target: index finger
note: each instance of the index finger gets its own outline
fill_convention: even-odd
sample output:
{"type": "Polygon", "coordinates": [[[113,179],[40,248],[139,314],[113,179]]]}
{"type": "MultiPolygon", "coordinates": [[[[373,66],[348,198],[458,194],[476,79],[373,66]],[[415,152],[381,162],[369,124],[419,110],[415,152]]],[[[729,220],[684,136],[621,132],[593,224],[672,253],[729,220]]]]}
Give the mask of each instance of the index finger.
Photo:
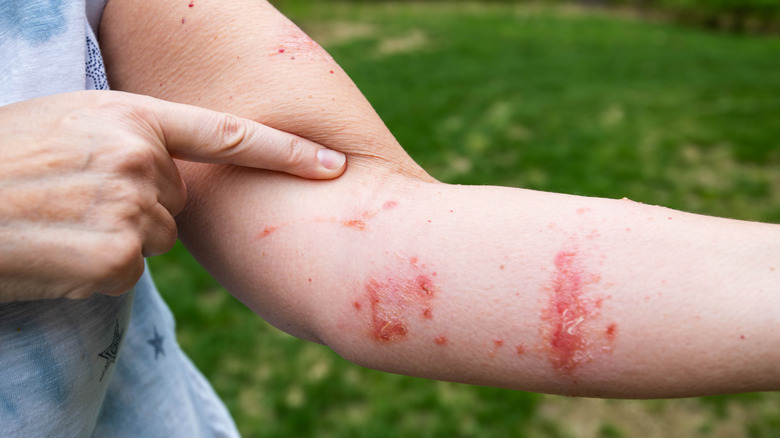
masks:
{"type": "Polygon", "coordinates": [[[328,179],[338,177],[345,170],[346,158],[342,153],[327,148],[304,138],[246,119],[229,114],[184,104],[174,103],[148,97],[150,113],[147,121],[156,128],[159,137],[171,156],[182,160],[210,163],[226,164],[280,171],[311,179],[328,179]]]}

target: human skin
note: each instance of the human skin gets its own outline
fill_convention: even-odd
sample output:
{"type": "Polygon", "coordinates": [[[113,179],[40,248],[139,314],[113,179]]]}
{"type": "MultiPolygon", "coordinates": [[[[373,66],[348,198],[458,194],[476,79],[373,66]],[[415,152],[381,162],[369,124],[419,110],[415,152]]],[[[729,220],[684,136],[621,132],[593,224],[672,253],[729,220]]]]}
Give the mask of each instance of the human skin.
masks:
{"type": "Polygon", "coordinates": [[[511,188],[454,186],[435,182],[406,155],[344,72],[317,46],[267,3],[252,1],[203,1],[109,2],[101,27],[101,38],[112,87],[229,112],[308,138],[348,154],[348,169],[340,179],[324,182],[306,181],[286,175],[226,166],[180,165],[191,199],[177,221],[182,241],[217,280],[265,320],[298,337],[325,344],[350,361],[377,369],[422,377],[550,393],[607,397],[670,397],[778,389],[777,361],[778,267],[780,229],[776,226],[700,216],[624,200],[589,198],[511,188]]]}
{"type": "Polygon", "coordinates": [[[174,218],[185,206],[186,188],[171,156],[203,162],[226,163],[287,171],[310,178],[335,178],[343,172],[343,162],[320,146],[307,140],[228,114],[116,91],[85,91],[37,98],[0,107],[0,249],[0,302],[58,298],[85,298],[95,293],[114,295],[129,291],[144,271],[144,257],[164,253],[174,245],[177,234],[174,218]]]}

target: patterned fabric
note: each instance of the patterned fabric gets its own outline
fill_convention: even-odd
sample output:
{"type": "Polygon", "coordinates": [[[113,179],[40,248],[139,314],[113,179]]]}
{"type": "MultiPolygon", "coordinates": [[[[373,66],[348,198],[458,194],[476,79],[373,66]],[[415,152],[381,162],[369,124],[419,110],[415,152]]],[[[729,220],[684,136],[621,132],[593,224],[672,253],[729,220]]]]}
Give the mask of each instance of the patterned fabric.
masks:
{"type": "Polygon", "coordinates": [[[105,69],[99,47],[95,40],[93,35],[91,33],[86,36],[86,79],[85,90],[109,90],[105,69]]]}
{"type": "MultiPolygon", "coordinates": [[[[51,300],[0,304],[0,434],[4,437],[236,437],[238,433],[227,411],[210,386],[177,345],[173,317],[159,295],[147,270],[132,291],[116,298],[98,294],[86,300],[51,300]]],[[[60,92],[109,89],[95,32],[106,0],[0,0],[0,105],[60,92]]]]}

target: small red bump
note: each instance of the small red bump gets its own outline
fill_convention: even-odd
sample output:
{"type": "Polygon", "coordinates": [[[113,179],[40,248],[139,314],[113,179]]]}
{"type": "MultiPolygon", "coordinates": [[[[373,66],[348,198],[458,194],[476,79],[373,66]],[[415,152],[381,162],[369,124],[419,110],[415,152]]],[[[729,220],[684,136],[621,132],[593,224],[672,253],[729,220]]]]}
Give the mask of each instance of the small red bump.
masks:
{"type": "Polygon", "coordinates": [[[280,49],[279,48],[278,53],[284,53],[285,51],[285,49],[280,49]]]}
{"type": "Polygon", "coordinates": [[[432,310],[431,308],[427,307],[423,309],[423,313],[422,314],[424,319],[433,319],[432,310]]]}
{"type": "Polygon", "coordinates": [[[495,347],[499,348],[503,346],[504,342],[503,339],[498,339],[498,338],[493,340],[495,347]]]}
{"type": "Polygon", "coordinates": [[[191,8],[194,7],[194,1],[190,1],[188,6],[191,8]]]}
{"type": "Polygon", "coordinates": [[[332,70],[329,71],[331,72],[329,73],[334,74],[334,71],[332,70]]]}
{"type": "Polygon", "coordinates": [[[525,354],[526,350],[524,346],[521,344],[517,344],[515,347],[516,353],[517,355],[521,355],[525,354]]]}
{"type": "Polygon", "coordinates": [[[353,304],[354,308],[358,311],[360,311],[362,307],[362,304],[358,301],[354,301],[353,304]]]}
{"type": "Polygon", "coordinates": [[[447,342],[447,338],[443,335],[438,335],[434,340],[434,342],[438,345],[445,345],[447,342]]]}
{"type": "Polygon", "coordinates": [[[434,291],[434,286],[432,283],[432,281],[423,275],[419,275],[416,280],[419,287],[422,292],[426,295],[433,295],[434,291]]]}
{"type": "Polygon", "coordinates": [[[608,326],[606,330],[606,334],[610,339],[614,339],[615,336],[617,331],[617,324],[613,323],[609,325],[608,326]]]}

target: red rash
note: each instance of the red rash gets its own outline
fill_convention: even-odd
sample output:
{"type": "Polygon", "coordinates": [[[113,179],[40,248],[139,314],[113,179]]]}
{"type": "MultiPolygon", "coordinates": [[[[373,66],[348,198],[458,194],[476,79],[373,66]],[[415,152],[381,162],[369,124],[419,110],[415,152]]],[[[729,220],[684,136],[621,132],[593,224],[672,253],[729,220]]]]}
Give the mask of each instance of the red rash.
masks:
{"type": "Polygon", "coordinates": [[[360,230],[365,230],[367,226],[365,222],[361,220],[357,219],[353,219],[349,220],[344,220],[342,223],[343,226],[360,230]]]}
{"type": "Polygon", "coordinates": [[[280,38],[277,46],[277,50],[271,53],[273,55],[284,53],[290,53],[296,55],[289,59],[296,59],[297,55],[309,61],[326,63],[330,64],[334,63],[333,59],[327,53],[324,49],[296,26],[291,24],[278,31],[280,38]]]}
{"type": "Polygon", "coordinates": [[[434,340],[434,342],[438,345],[445,345],[447,342],[447,338],[443,335],[438,335],[434,340]]]}
{"type": "Polygon", "coordinates": [[[400,269],[394,269],[388,276],[377,276],[369,278],[364,285],[362,296],[357,300],[353,302],[353,307],[362,318],[367,317],[361,310],[365,307],[368,311],[368,326],[371,337],[381,343],[390,343],[404,340],[409,334],[411,322],[416,321],[433,320],[433,304],[439,288],[433,283],[433,277],[414,262],[400,269]]]}
{"type": "Polygon", "coordinates": [[[261,239],[266,237],[278,229],[278,227],[274,226],[266,226],[264,230],[258,234],[258,238],[261,239]]]}
{"type": "MultiPolygon", "coordinates": [[[[549,288],[551,293],[548,307],[543,316],[549,327],[548,338],[550,350],[550,360],[554,368],[560,371],[571,373],[580,365],[591,359],[590,352],[591,343],[585,335],[583,328],[585,323],[594,316],[598,314],[601,306],[601,300],[594,300],[585,294],[587,284],[598,282],[598,276],[593,274],[587,275],[581,259],[575,250],[562,250],[555,256],[555,264],[556,270],[549,288]]],[[[614,335],[616,331],[616,326],[606,329],[614,335]]]]}

